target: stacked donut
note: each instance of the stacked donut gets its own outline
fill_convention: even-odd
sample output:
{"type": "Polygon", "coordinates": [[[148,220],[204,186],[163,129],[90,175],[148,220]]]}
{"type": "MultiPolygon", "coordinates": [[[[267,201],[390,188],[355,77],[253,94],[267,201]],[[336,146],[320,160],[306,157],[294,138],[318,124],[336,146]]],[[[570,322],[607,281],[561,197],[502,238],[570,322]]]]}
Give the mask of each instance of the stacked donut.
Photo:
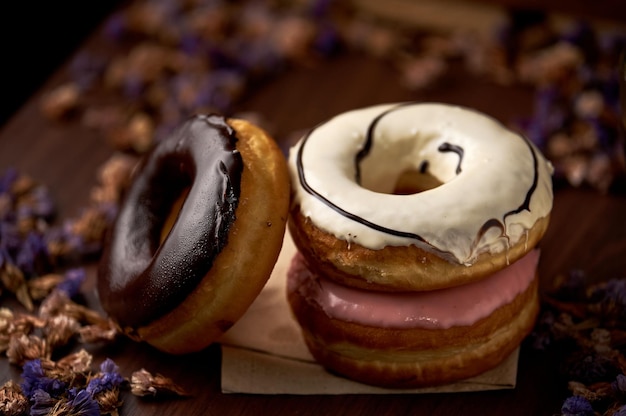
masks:
{"type": "Polygon", "coordinates": [[[312,355],[329,370],[360,382],[389,387],[414,387],[441,384],[474,376],[494,367],[511,354],[531,330],[538,312],[537,245],[547,229],[552,203],[552,168],[532,143],[491,118],[470,109],[434,103],[398,103],[371,107],[343,113],[314,128],[291,149],[288,162],[292,178],[292,196],[289,229],[299,252],[294,258],[288,275],[288,299],[312,355]]]}

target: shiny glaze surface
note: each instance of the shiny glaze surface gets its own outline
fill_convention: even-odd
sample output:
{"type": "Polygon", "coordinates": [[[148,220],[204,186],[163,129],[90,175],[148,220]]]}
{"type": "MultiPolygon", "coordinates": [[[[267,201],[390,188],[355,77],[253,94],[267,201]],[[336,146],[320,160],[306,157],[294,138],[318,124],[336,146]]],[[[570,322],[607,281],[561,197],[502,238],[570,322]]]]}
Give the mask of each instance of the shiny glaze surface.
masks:
{"type": "Polygon", "coordinates": [[[523,239],[538,219],[549,215],[552,205],[552,167],[533,144],[488,116],[463,107],[434,103],[395,103],[375,106],[343,113],[314,128],[291,149],[290,164],[295,191],[294,203],[299,204],[303,214],[311,219],[316,226],[340,239],[372,249],[414,244],[437,253],[451,261],[471,265],[482,252],[499,253],[523,239]],[[431,174],[443,185],[411,195],[393,195],[392,190],[399,177],[408,170],[431,174]]]}
{"type": "Polygon", "coordinates": [[[134,327],[144,325],[163,315],[183,301],[210,269],[215,259],[227,242],[229,228],[235,219],[235,211],[238,203],[243,162],[237,150],[235,132],[221,116],[197,116],[190,119],[156,147],[140,166],[118,215],[100,264],[97,288],[103,308],[123,327],[134,327]],[[186,188],[190,189],[174,225],[164,241],[160,243],[161,230],[174,202],[186,188]]]}

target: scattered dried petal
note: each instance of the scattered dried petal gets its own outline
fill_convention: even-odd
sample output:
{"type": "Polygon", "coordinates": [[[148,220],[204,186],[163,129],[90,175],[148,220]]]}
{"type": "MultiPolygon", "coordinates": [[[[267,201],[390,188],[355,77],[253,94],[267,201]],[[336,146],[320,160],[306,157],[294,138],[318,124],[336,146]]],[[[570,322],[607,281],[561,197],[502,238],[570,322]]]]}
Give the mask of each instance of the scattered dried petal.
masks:
{"type": "Polygon", "coordinates": [[[62,274],[50,273],[52,274],[48,274],[30,279],[27,281],[29,293],[32,299],[36,301],[40,301],[50,294],[51,292],[64,278],[62,274]]]}
{"type": "Polygon", "coordinates": [[[48,319],[58,315],[66,315],[73,318],[79,322],[89,324],[95,324],[104,326],[108,325],[108,319],[102,316],[99,312],[74,302],[70,299],[64,291],[53,291],[42,303],[39,309],[39,317],[48,319]]]}
{"type": "Polygon", "coordinates": [[[49,358],[49,354],[46,342],[44,339],[34,335],[25,335],[23,334],[19,336],[12,336],[9,341],[9,345],[6,354],[11,364],[22,365],[27,361],[42,358],[49,358]]]}
{"type": "Polygon", "coordinates": [[[115,339],[119,332],[116,325],[112,321],[108,321],[106,325],[102,324],[86,325],[82,326],[78,331],[79,337],[80,342],[85,343],[90,343],[109,342],[115,339]]]}
{"type": "Polygon", "coordinates": [[[5,288],[15,294],[20,303],[30,311],[34,310],[34,306],[29,294],[28,286],[24,274],[15,264],[6,263],[0,270],[0,281],[5,288]]]}
{"type": "Polygon", "coordinates": [[[90,370],[93,359],[92,355],[85,350],[81,348],[79,351],[67,355],[56,362],[56,366],[59,368],[67,369],[76,374],[87,374],[90,370]]]}
{"type": "Polygon", "coordinates": [[[117,409],[121,407],[123,403],[119,396],[120,390],[116,387],[100,392],[93,396],[99,405],[100,410],[102,414],[109,414],[113,416],[119,414],[117,409]]]}
{"type": "Polygon", "coordinates": [[[27,413],[29,405],[28,400],[21,390],[18,384],[11,380],[8,380],[0,389],[0,414],[7,416],[21,416],[27,413]]]}
{"type": "Polygon", "coordinates": [[[172,396],[186,397],[190,395],[183,388],[179,386],[170,379],[159,374],[154,375],[144,369],[133,372],[131,379],[131,393],[137,396],[154,398],[172,396]]]}
{"type": "Polygon", "coordinates": [[[57,315],[47,320],[47,324],[43,329],[43,334],[51,351],[59,347],[66,346],[69,342],[78,332],[80,328],[80,323],[75,318],[65,315],[57,315]]]}
{"type": "Polygon", "coordinates": [[[66,83],[55,88],[44,96],[41,106],[42,111],[45,116],[51,120],[60,120],[69,115],[74,110],[78,108],[80,97],[80,92],[77,84],[71,83],[66,83]]]}

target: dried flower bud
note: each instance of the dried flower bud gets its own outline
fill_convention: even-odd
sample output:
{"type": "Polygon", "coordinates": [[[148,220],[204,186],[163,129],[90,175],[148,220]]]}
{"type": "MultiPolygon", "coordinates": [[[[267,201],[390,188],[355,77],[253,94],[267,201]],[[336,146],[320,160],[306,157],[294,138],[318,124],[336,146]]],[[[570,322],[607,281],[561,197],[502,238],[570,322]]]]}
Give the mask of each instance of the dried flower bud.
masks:
{"type": "Polygon", "coordinates": [[[70,300],[66,293],[59,291],[52,291],[49,296],[44,299],[39,308],[38,314],[40,318],[46,319],[61,314],[67,302],[70,302],[70,300]]]}
{"type": "Polygon", "coordinates": [[[83,211],[82,215],[74,220],[71,224],[71,232],[82,237],[87,242],[101,242],[111,222],[108,213],[98,207],[89,207],[83,211]]]}
{"type": "MultiPolygon", "coordinates": [[[[48,379],[53,380],[63,386],[63,388],[67,385],[74,384],[87,378],[81,374],[74,373],[71,369],[61,367],[54,361],[50,359],[39,359],[37,361],[40,368],[43,373],[48,379]]],[[[29,364],[27,363],[25,367],[29,364]]]]}
{"type": "Polygon", "coordinates": [[[108,390],[105,390],[95,395],[94,396],[94,400],[98,403],[101,414],[109,414],[113,416],[118,415],[118,408],[122,406],[122,402],[119,396],[120,390],[116,387],[108,390]]]}
{"type": "Polygon", "coordinates": [[[21,416],[27,413],[29,406],[28,400],[21,390],[18,384],[11,380],[8,380],[0,389],[0,414],[7,416],[21,416]]]}
{"type": "Polygon", "coordinates": [[[31,333],[35,327],[41,327],[45,324],[37,318],[30,315],[9,315],[5,313],[3,318],[0,321],[0,351],[3,352],[8,349],[12,338],[31,334],[31,333]]]}
{"type": "Polygon", "coordinates": [[[87,325],[81,327],[78,332],[80,342],[85,343],[91,343],[106,342],[113,341],[119,332],[116,326],[109,320],[106,325],[101,324],[87,325]]]}
{"type": "Polygon", "coordinates": [[[43,114],[51,120],[60,120],[68,115],[73,111],[77,109],[80,99],[80,92],[77,84],[72,83],[68,83],[59,86],[44,96],[41,106],[43,114]]]}
{"type": "Polygon", "coordinates": [[[4,332],[13,320],[14,318],[14,314],[11,309],[2,307],[4,308],[0,308],[0,332],[4,332]]]}
{"type": "Polygon", "coordinates": [[[85,390],[80,390],[73,399],[67,400],[59,401],[56,407],[50,411],[49,416],[81,415],[82,416],[100,416],[101,412],[97,401],[85,390]]]}
{"type": "Polygon", "coordinates": [[[66,315],[73,318],[79,322],[89,324],[108,325],[108,319],[104,317],[98,312],[85,306],[79,304],[72,301],[65,292],[61,291],[55,290],[43,301],[39,309],[39,316],[42,318],[51,318],[58,315],[66,315]]]}
{"type": "Polygon", "coordinates": [[[33,188],[37,185],[35,181],[32,177],[23,174],[19,174],[12,183],[10,191],[14,196],[18,198],[22,197],[32,191],[33,188]]]}
{"type": "Polygon", "coordinates": [[[16,297],[21,304],[30,311],[34,310],[34,306],[29,294],[28,288],[24,274],[17,266],[11,263],[5,263],[4,266],[0,270],[0,281],[6,289],[15,294],[16,297]]]}
{"type": "Polygon", "coordinates": [[[87,374],[90,370],[93,359],[92,355],[85,350],[81,349],[74,353],[67,355],[56,362],[57,367],[67,369],[76,374],[87,374]]]}
{"type": "Polygon", "coordinates": [[[176,384],[170,379],[158,374],[153,376],[151,373],[144,369],[133,372],[131,379],[131,391],[133,395],[145,397],[145,396],[154,398],[158,397],[177,396],[185,397],[190,395],[186,391],[176,384]]]}
{"type": "Polygon", "coordinates": [[[15,314],[10,324],[10,332],[13,334],[30,334],[36,328],[41,328],[45,326],[45,321],[35,316],[28,314],[15,314]]]}
{"type": "Polygon", "coordinates": [[[137,158],[127,154],[121,153],[116,153],[106,161],[100,169],[98,174],[100,183],[105,187],[110,187],[121,191],[127,187],[131,174],[137,163],[137,158]]]}
{"type": "Polygon", "coordinates": [[[36,277],[29,279],[27,283],[29,292],[31,298],[36,301],[40,301],[50,294],[52,291],[64,278],[62,274],[51,273],[45,275],[36,277]]]}
{"type": "Polygon", "coordinates": [[[59,315],[49,318],[46,326],[43,329],[43,334],[51,351],[58,347],[66,346],[72,338],[77,334],[80,328],[79,322],[75,319],[66,315],[59,315]]]}
{"type": "Polygon", "coordinates": [[[44,339],[34,335],[29,335],[21,334],[23,335],[11,337],[9,342],[9,346],[6,354],[11,364],[23,365],[27,361],[42,358],[49,358],[49,353],[46,342],[44,339]]]}

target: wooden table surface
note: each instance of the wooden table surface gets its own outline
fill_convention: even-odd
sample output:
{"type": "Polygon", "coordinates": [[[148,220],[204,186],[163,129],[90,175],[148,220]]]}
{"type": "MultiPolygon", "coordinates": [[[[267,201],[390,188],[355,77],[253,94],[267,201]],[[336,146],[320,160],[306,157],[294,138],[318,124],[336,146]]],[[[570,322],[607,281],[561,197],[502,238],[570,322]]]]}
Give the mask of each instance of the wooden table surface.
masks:
{"type": "MultiPolygon", "coordinates": [[[[110,345],[88,347],[98,361],[108,356],[115,361],[124,375],[142,367],[170,377],[192,393],[191,398],[153,402],[125,394],[121,415],[225,415],[286,414],[310,415],[329,414],[389,415],[408,414],[445,415],[556,415],[567,393],[566,386],[558,374],[559,361],[523,343],[519,362],[518,383],[516,389],[474,393],[406,395],[272,396],[220,393],[220,347],[215,345],[202,352],[183,357],[167,356],[147,346],[121,339],[110,345]]],[[[453,73],[446,82],[431,91],[412,92],[404,88],[386,63],[358,54],[347,54],[331,59],[323,64],[293,69],[259,88],[237,105],[237,110],[258,112],[263,115],[271,132],[286,150],[290,134],[310,127],[334,114],[353,108],[384,102],[407,100],[434,100],[474,107],[504,121],[530,113],[533,92],[523,87],[499,87],[486,82],[468,80],[463,73],[453,73]]],[[[51,123],[42,116],[39,107],[42,92],[66,77],[65,68],[61,68],[38,93],[0,129],[0,172],[10,165],[46,184],[52,191],[62,216],[74,216],[87,203],[89,190],[95,183],[97,170],[113,151],[94,131],[76,124],[51,123]]],[[[602,195],[593,190],[561,187],[556,192],[550,228],[541,244],[540,276],[542,289],[549,288],[556,275],[577,267],[600,279],[626,276],[626,197],[621,194],[602,195]]],[[[19,380],[21,369],[2,359],[0,363],[0,384],[9,379],[19,380]]],[[[95,274],[94,264],[88,264],[87,301],[92,308],[100,308],[92,291],[95,274]]]]}

